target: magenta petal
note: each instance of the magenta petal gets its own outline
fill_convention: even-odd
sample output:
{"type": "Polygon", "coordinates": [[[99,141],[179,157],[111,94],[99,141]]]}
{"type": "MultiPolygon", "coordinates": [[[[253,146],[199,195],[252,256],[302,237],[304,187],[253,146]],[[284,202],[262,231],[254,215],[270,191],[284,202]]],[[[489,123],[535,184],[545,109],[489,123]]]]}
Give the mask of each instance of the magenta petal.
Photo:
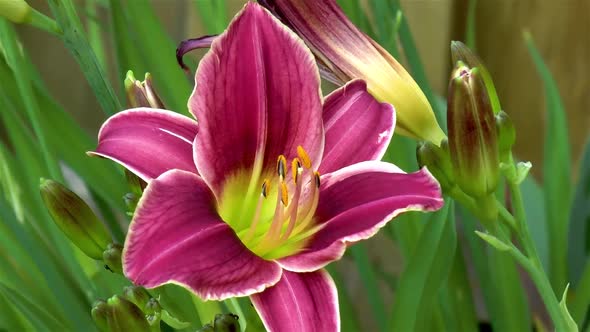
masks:
{"type": "Polygon", "coordinates": [[[395,113],[393,108],[390,104],[378,102],[367,90],[366,82],[360,80],[355,80],[338,89],[328,96],[325,101],[323,114],[325,130],[325,147],[321,165],[319,169],[321,174],[326,174],[347,166],[363,161],[374,160],[380,160],[387,148],[392,137],[395,125],[395,113]]]}
{"type": "Polygon", "coordinates": [[[186,71],[190,70],[185,64],[183,60],[183,56],[187,53],[193,50],[201,48],[206,48],[210,47],[213,41],[218,35],[207,35],[197,38],[195,38],[182,41],[178,46],[176,51],[176,55],[177,61],[181,68],[182,68],[186,71]]]}
{"type": "Polygon", "coordinates": [[[249,2],[231,23],[227,31],[214,40],[211,49],[201,62],[196,75],[196,87],[189,101],[189,108],[199,122],[199,135],[195,141],[196,163],[201,176],[218,195],[224,180],[239,170],[253,171],[256,159],[262,169],[274,169],[278,155],[283,154],[289,159],[295,156],[297,145],[303,146],[316,164],[320,161],[323,145],[323,129],[321,115],[321,98],[319,88],[319,75],[313,56],[301,40],[258,4],[249,2]]]}
{"type": "Polygon", "coordinates": [[[344,252],[346,244],[369,238],[398,214],[408,211],[432,211],[441,208],[444,204],[438,182],[425,168],[417,172],[408,174],[403,172],[393,164],[375,161],[368,161],[349,166],[340,170],[323,176],[320,191],[320,199],[316,215],[318,221],[325,226],[315,234],[307,248],[298,254],[281,259],[279,262],[283,268],[293,271],[311,271],[316,270],[341,257],[344,252]]]}
{"type": "Polygon", "coordinates": [[[215,209],[216,203],[213,194],[198,175],[180,170],[171,170],[150,182],[139,204],[129,230],[124,248],[123,261],[125,275],[136,284],[151,288],[167,283],[176,283],[188,288],[202,298],[219,300],[237,296],[246,296],[261,291],[277,282],[281,277],[281,269],[276,263],[259,258],[247,249],[240,241],[231,228],[220,219],[215,209]]]}
{"type": "Polygon", "coordinates": [[[148,181],[171,169],[179,169],[197,173],[193,159],[192,142],[198,131],[197,121],[170,111],[144,108],[138,108],[121,112],[108,119],[100,129],[96,151],[88,153],[90,154],[108,158],[117,162],[136,174],[144,180],[148,181]]]}
{"type": "Polygon", "coordinates": [[[308,273],[295,273],[284,270],[282,279],[274,286],[262,292],[251,296],[251,300],[262,319],[267,330],[273,332],[288,332],[292,331],[307,332],[313,331],[322,332],[340,331],[340,317],[338,303],[338,297],[335,285],[329,274],[323,270],[314,272],[308,273]]]}

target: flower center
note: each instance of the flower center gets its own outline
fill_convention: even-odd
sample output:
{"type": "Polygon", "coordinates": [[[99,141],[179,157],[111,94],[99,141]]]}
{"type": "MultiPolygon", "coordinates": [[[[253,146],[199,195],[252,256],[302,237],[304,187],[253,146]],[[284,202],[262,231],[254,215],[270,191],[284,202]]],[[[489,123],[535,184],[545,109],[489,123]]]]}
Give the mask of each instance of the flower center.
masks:
{"type": "Polygon", "coordinates": [[[229,185],[228,193],[221,202],[219,210],[221,216],[234,230],[242,242],[252,251],[259,256],[266,259],[275,259],[291,255],[302,249],[311,235],[315,233],[318,229],[313,220],[319,199],[320,174],[312,168],[312,164],[307,152],[299,145],[297,151],[298,157],[293,158],[290,163],[291,174],[288,174],[288,163],[284,155],[278,156],[276,171],[272,173],[259,184],[260,191],[256,197],[248,194],[248,190],[243,190],[246,186],[243,180],[239,190],[234,189],[229,185]],[[233,213],[228,213],[227,208],[233,208],[233,213]],[[234,214],[238,209],[240,214],[234,214]],[[231,195],[234,199],[227,199],[231,195]],[[228,205],[227,201],[234,201],[228,205]]]}

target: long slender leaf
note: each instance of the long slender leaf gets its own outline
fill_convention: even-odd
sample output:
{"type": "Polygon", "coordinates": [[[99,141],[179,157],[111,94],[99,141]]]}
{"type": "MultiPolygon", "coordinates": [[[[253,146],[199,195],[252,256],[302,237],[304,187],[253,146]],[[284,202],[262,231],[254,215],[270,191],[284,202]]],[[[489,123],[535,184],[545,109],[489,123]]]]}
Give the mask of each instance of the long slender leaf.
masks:
{"type": "Polygon", "coordinates": [[[0,284],[0,295],[13,304],[30,321],[37,331],[42,331],[46,330],[51,331],[63,331],[67,329],[66,327],[43,309],[39,307],[32,301],[23,296],[15,290],[1,283],[0,284]]]}
{"type": "Polygon", "coordinates": [[[381,294],[378,288],[378,283],[375,272],[369,260],[367,251],[363,243],[359,243],[350,248],[350,250],[355,262],[370,303],[372,313],[380,331],[386,331],[387,317],[385,312],[385,308],[381,294]]]}
{"type": "Polygon", "coordinates": [[[546,104],[546,125],[544,147],[543,179],[545,198],[545,204],[547,227],[549,236],[550,254],[550,279],[552,286],[557,293],[561,293],[566,285],[567,275],[567,235],[569,224],[569,215],[572,193],[570,148],[565,110],[557,86],[548,68],[544,62],[529,33],[524,32],[525,43],[538,72],[544,84],[546,104]]]}
{"type": "Polygon", "coordinates": [[[410,261],[399,280],[394,304],[388,326],[390,331],[412,331],[418,329],[423,329],[427,327],[423,325],[426,321],[419,319],[432,316],[432,309],[437,297],[438,291],[447,278],[452,264],[456,247],[455,218],[448,218],[451,203],[447,203],[444,208],[433,214],[428,223],[428,227],[425,227],[410,261]]]}

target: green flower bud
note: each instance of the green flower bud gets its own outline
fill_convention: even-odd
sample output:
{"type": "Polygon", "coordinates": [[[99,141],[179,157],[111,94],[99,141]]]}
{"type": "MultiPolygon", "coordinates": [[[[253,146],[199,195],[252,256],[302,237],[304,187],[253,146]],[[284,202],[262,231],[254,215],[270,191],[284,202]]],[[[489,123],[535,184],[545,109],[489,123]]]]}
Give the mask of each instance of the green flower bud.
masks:
{"type": "Polygon", "coordinates": [[[198,330],[196,331],[199,332],[215,332],[215,331],[214,327],[210,324],[206,324],[198,330]]]}
{"type": "Polygon", "coordinates": [[[22,0],[0,0],[0,17],[3,17],[13,22],[18,23],[22,23],[28,21],[32,11],[32,8],[28,5],[26,1],[22,0]]]}
{"type": "Polygon", "coordinates": [[[237,315],[230,313],[226,314],[216,314],[214,322],[214,332],[237,332],[241,329],[238,321],[239,317],[237,315]]]}
{"type": "Polygon", "coordinates": [[[45,205],[50,215],[56,224],[67,237],[81,250],[88,256],[95,259],[101,259],[104,250],[111,241],[111,237],[103,224],[96,216],[87,204],[77,195],[56,181],[41,179],[40,192],[45,205]]]}
{"type": "Polygon", "coordinates": [[[151,297],[148,293],[143,287],[137,286],[129,286],[124,288],[123,295],[126,299],[130,301],[140,308],[140,309],[145,310],[147,304],[151,297]]]}
{"type": "Polygon", "coordinates": [[[160,98],[154,90],[152,79],[150,74],[146,73],[144,82],[137,81],[132,71],[128,71],[124,83],[128,99],[128,103],[130,107],[147,107],[165,109],[164,105],[160,98]]]}
{"type": "Polygon", "coordinates": [[[122,256],[123,246],[119,244],[109,243],[107,247],[102,256],[104,263],[107,265],[108,269],[115,273],[118,273],[122,274],[122,263],[121,258],[122,256]]]}
{"type": "Polygon", "coordinates": [[[449,145],[451,162],[455,176],[455,181],[462,191],[475,198],[485,196],[496,190],[499,177],[499,163],[498,146],[495,119],[488,94],[478,68],[470,69],[463,64],[459,62],[451,78],[449,86],[447,120],[449,135],[449,145]]]}
{"type": "Polygon", "coordinates": [[[513,123],[508,114],[501,110],[495,117],[498,140],[498,148],[501,162],[508,162],[511,151],[516,139],[516,132],[513,123]]]}
{"type": "Polygon", "coordinates": [[[480,72],[489,96],[491,106],[495,115],[501,111],[499,99],[490,74],[479,57],[464,44],[458,41],[451,41],[451,52],[453,64],[456,65],[460,62],[464,63],[468,68],[478,68],[480,72]]]}
{"type": "Polygon", "coordinates": [[[420,166],[427,166],[432,175],[438,180],[444,192],[447,191],[455,186],[450,157],[449,154],[448,141],[445,137],[440,143],[440,147],[430,142],[420,143],[417,148],[417,159],[420,166]]]}
{"type": "Polygon", "coordinates": [[[108,317],[110,313],[110,309],[106,301],[102,300],[99,300],[95,302],[91,311],[91,315],[94,321],[96,326],[98,327],[99,331],[104,332],[108,331],[108,317]]]}
{"type": "Polygon", "coordinates": [[[118,295],[116,295],[108,299],[107,303],[111,309],[111,313],[108,317],[108,327],[110,332],[132,332],[136,331],[140,332],[149,331],[150,327],[142,311],[135,304],[118,295]]]}

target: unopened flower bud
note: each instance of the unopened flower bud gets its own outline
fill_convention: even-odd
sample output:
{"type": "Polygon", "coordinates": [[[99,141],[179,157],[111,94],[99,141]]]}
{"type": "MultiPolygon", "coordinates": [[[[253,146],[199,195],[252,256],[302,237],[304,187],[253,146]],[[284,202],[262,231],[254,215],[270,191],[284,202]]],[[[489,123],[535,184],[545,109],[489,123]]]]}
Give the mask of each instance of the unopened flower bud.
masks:
{"type": "Polygon", "coordinates": [[[91,315],[94,321],[96,326],[98,327],[99,331],[104,332],[108,331],[108,317],[110,314],[110,309],[106,301],[102,300],[97,300],[94,304],[91,311],[91,315]]]}
{"type": "Polygon", "coordinates": [[[431,173],[439,182],[443,191],[448,191],[455,186],[451,162],[449,154],[448,141],[446,138],[441,141],[440,146],[437,146],[431,142],[420,143],[417,148],[417,159],[420,166],[426,166],[431,173]]]}
{"type": "Polygon", "coordinates": [[[28,5],[26,1],[22,0],[0,0],[0,17],[4,17],[10,21],[17,23],[22,23],[28,20],[33,9],[28,5]]]}
{"type": "Polygon", "coordinates": [[[453,72],[449,86],[447,120],[449,135],[449,145],[451,161],[457,185],[467,194],[473,197],[483,197],[496,190],[499,174],[499,161],[497,137],[495,119],[488,94],[478,68],[471,69],[460,62],[453,72]]]}
{"type": "Polygon", "coordinates": [[[226,314],[216,314],[214,322],[214,332],[236,332],[240,330],[240,326],[238,321],[239,317],[237,315],[230,313],[226,314]]]}
{"type": "Polygon", "coordinates": [[[61,184],[52,180],[41,179],[40,188],[40,192],[45,205],[50,215],[56,224],[67,237],[81,250],[88,256],[95,259],[101,259],[104,250],[111,241],[111,237],[103,224],[96,216],[87,204],[81,198],[61,184]]]}
{"type": "Polygon", "coordinates": [[[508,114],[501,110],[495,117],[498,140],[498,148],[501,162],[507,162],[513,146],[515,142],[516,138],[516,132],[513,123],[508,114]]]}
{"type": "Polygon", "coordinates": [[[114,243],[110,243],[107,247],[102,256],[104,262],[108,268],[110,270],[115,273],[122,273],[122,263],[121,258],[122,256],[123,246],[119,244],[114,243]]]}
{"type": "Polygon", "coordinates": [[[132,71],[128,71],[124,83],[128,100],[129,107],[147,107],[165,109],[165,107],[162,101],[155,91],[153,85],[152,79],[150,74],[146,73],[144,81],[141,82],[136,79],[132,71]]]}
{"type": "Polygon", "coordinates": [[[470,68],[477,68],[479,70],[489,96],[491,106],[495,115],[502,110],[499,101],[493,81],[489,72],[479,57],[463,43],[459,41],[451,41],[451,52],[453,64],[455,65],[460,61],[470,68]]]}
{"type": "Polygon", "coordinates": [[[129,286],[124,288],[123,295],[126,299],[130,301],[140,308],[140,309],[145,310],[147,304],[150,299],[150,296],[144,288],[139,286],[129,286]]]}
{"type": "Polygon", "coordinates": [[[149,331],[150,327],[143,312],[136,305],[119,295],[116,295],[108,299],[107,303],[111,309],[111,313],[108,317],[108,327],[110,332],[136,332],[134,331],[140,332],[149,331]]]}

